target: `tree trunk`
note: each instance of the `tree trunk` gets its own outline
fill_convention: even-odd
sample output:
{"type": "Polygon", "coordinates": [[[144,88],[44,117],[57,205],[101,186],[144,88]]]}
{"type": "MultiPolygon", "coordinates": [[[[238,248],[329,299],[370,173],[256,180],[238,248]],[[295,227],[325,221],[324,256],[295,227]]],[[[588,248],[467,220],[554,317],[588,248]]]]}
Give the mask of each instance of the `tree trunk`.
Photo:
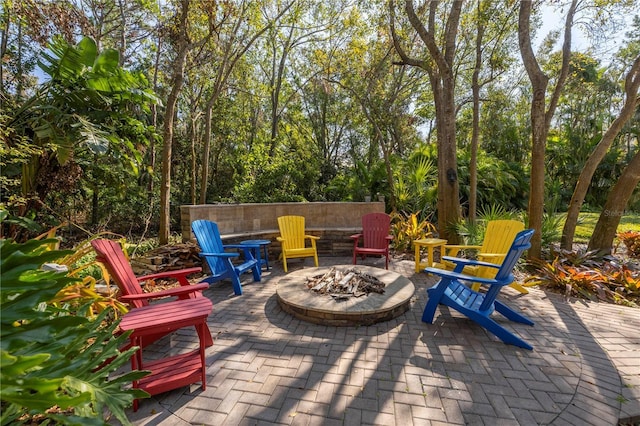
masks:
{"type": "MultiPolygon", "coordinates": [[[[95,226],[98,224],[98,217],[99,199],[99,195],[98,193],[99,189],[99,185],[98,180],[94,176],[92,179],[92,191],[93,189],[92,198],[92,207],[91,224],[95,226]]],[[[94,162],[98,161],[97,160],[97,155],[94,155],[94,162]]]]}
{"type": "MultiPolygon", "coordinates": [[[[149,145],[149,153],[148,160],[150,169],[154,171],[156,164],[156,142],[155,137],[157,133],[157,119],[158,117],[157,104],[152,102],[151,107],[151,122],[153,129],[149,135],[150,144],[149,145]]],[[[159,64],[162,48],[162,37],[158,34],[158,42],[153,74],[153,92],[158,93],[158,72],[159,64]]],[[[153,175],[150,175],[147,187],[148,198],[151,201],[154,189],[154,180],[153,175]]]]}
{"type": "Polygon", "coordinates": [[[127,39],[126,35],[127,23],[126,8],[123,0],[118,0],[118,7],[120,14],[121,27],[120,28],[120,36],[118,50],[120,54],[119,59],[119,65],[123,66],[125,62],[125,56],[127,45],[127,39]]]}
{"type": "Polygon", "coordinates": [[[187,20],[190,3],[190,0],[182,0],[179,21],[177,22],[178,26],[177,53],[173,63],[173,74],[171,87],[171,91],[167,99],[163,130],[162,174],[161,177],[160,200],[160,214],[159,241],[160,245],[168,244],[170,232],[171,168],[173,133],[173,127],[178,97],[182,87],[184,76],[186,59],[190,46],[187,33],[187,20]]]}
{"type": "Polygon", "coordinates": [[[533,95],[531,105],[532,143],[531,171],[530,180],[530,195],[528,208],[529,222],[528,226],[535,230],[528,253],[528,259],[539,259],[541,255],[541,233],[544,210],[545,185],[545,159],[546,141],[552,118],[569,70],[569,62],[571,50],[571,29],[576,8],[577,0],[573,0],[567,14],[564,30],[564,41],[562,51],[562,66],[553,92],[549,103],[549,107],[545,110],[546,93],[549,79],[539,66],[532,47],[530,33],[530,17],[533,3],[529,0],[521,0],[519,12],[518,31],[518,38],[520,50],[524,65],[532,85],[533,95]]]}
{"type": "Polygon", "coordinates": [[[575,187],[569,206],[561,240],[561,247],[566,250],[571,250],[573,246],[573,241],[580,211],[593,176],[598,166],[606,154],[611,145],[625,124],[634,114],[638,105],[640,105],[640,99],[638,96],[638,90],[640,87],[640,55],[635,60],[625,79],[625,86],[626,98],[625,103],[619,115],[607,130],[600,141],[596,146],[584,165],[575,187]]]}
{"type": "MultiPolygon", "coordinates": [[[[233,28],[230,39],[237,41],[238,46],[231,44],[223,47],[224,57],[219,60],[219,67],[214,81],[212,93],[206,104],[205,121],[205,126],[203,138],[202,169],[201,178],[200,195],[199,200],[201,205],[206,202],[206,196],[208,188],[212,130],[211,122],[212,118],[212,110],[236,64],[263,33],[270,28],[270,24],[265,26],[258,31],[242,45],[244,39],[236,37],[243,25],[243,17],[246,10],[244,6],[240,10],[236,23],[231,27],[233,28]]],[[[293,1],[283,7],[273,22],[274,22],[288,10],[294,3],[293,1]]]]}
{"type": "Polygon", "coordinates": [[[202,168],[200,192],[199,203],[204,205],[206,202],[206,195],[208,187],[209,166],[211,145],[211,126],[213,102],[208,102],[206,106],[205,117],[205,125],[203,139],[202,164],[202,168]]]}
{"type": "Polygon", "coordinates": [[[476,221],[477,198],[477,160],[479,140],[480,101],[480,91],[479,76],[482,64],[482,46],[485,27],[483,18],[482,18],[480,1],[478,1],[477,8],[477,18],[476,53],[475,64],[472,79],[472,87],[473,109],[471,145],[469,172],[470,185],[469,190],[469,197],[468,218],[472,223],[476,221]]]}
{"type": "Polygon", "coordinates": [[[638,150],[623,172],[609,194],[603,210],[596,225],[588,246],[588,250],[596,250],[602,253],[611,253],[614,238],[621,218],[627,205],[629,199],[640,181],[640,150],[638,150]]]}
{"type": "MultiPolygon", "coordinates": [[[[190,146],[191,150],[191,159],[190,182],[190,188],[191,204],[195,206],[197,198],[196,186],[197,174],[196,147],[197,129],[196,131],[197,123],[197,118],[192,115],[191,118],[191,125],[190,136],[189,138],[191,142],[190,146]]],[[[193,111],[192,114],[196,114],[193,111]]]]}
{"type": "MultiPolygon", "coordinates": [[[[12,9],[6,6],[2,15],[5,21],[2,23],[3,29],[0,33],[0,58],[5,58],[5,54],[7,50],[7,45],[10,31],[11,21],[11,15],[12,9]]],[[[4,66],[0,66],[0,92],[3,96],[0,97],[0,108],[4,108],[5,96],[5,89],[4,66]]]]}
{"type": "Polygon", "coordinates": [[[454,66],[457,34],[463,2],[459,1],[452,2],[446,21],[441,47],[435,37],[436,32],[435,23],[443,21],[436,19],[438,2],[429,2],[428,28],[424,26],[415,12],[413,2],[409,0],[405,0],[405,11],[412,26],[426,47],[433,60],[433,65],[428,61],[409,57],[403,49],[395,31],[395,12],[394,1],[389,2],[391,30],[394,46],[404,64],[419,67],[428,72],[435,101],[438,154],[438,199],[437,204],[439,233],[441,238],[447,239],[450,244],[458,244],[460,240],[453,227],[460,219],[459,185],[457,168],[456,135],[455,83],[454,66]]]}
{"type": "Polygon", "coordinates": [[[459,183],[457,170],[456,131],[453,75],[450,80],[442,78],[442,85],[436,85],[438,90],[434,90],[434,99],[436,99],[436,117],[438,156],[438,196],[437,203],[439,236],[452,244],[459,244],[460,240],[454,229],[454,225],[460,220],[459,183]]]}
{"type": "Polygon", "coordinates": [[[271,101],[271,133],[270,140],[269,157],[273,156],[276,147],[278,135],[278,128],[280,115],[279,111],[280,107],[279,103],[283,77],[287,58],[291,48],[294,31],[294,27],[291,27],[286,42],[283,46],[282,55],[276,69],[276,53],[275,39],[274,41],[271,85],[271,91],[270,95],[271,101]]]}

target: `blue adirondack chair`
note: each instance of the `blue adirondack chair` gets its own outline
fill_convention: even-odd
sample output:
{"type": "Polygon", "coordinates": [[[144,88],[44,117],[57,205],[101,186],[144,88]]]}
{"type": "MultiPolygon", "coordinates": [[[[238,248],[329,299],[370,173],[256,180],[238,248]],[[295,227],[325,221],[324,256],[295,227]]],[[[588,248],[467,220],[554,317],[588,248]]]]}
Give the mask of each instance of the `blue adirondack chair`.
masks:
{"type": "Polygon", "coordinates": [[[250,270],[253,272],[254,281],[261,281],[261,270],[260,266],[252,253],[252,249],[257,250],[261,249],[259,245],[243,244],[223,244],[220,235],[218,227],[216,223],[208,220],[197,220],[191,223],[192,230],[201,249],[200,256],[206,260],[212,275],[204,280],[211,284],[227,278],[232,281],[235,294],[242,295],[242,286],[239,278],[241,274],[250,270]],[[237,252],[226,252],[225,249],[242,249],[244,256],[244,262],[233,264],[232,259],[239,258],[240,254],[237,252]]]}
{"type": "Polygon", "coordinates": [[[533,321],[518,313],[497,299],[500,290],[514,281],[513,268],[520,257],[530,246],[530,241],[534,231],[530,229],[519,232],[516,236],[502,264],[496,265],[492,263],[449,257],[443,259],[457,263],[453,272],[435,268],[427,268],[423,271],[440,276],[440,280],[437,284],[427,290],[428,300],[423,313],[422,321],[432,324],[436,309],[439,304],[448,306],[460,312],[499,338],[505,343],[532,350],[532,346],[503,327],[490,317],[495,310],[510,320],[529,325],[534,325],[533,321]],[[477,266],[484,266],[499,269],[494,279],[478,277],[462,274],[463,268],[468,265],[477,266]],[[479,283],[488,287],[486,293],[475,292],[464,283],[479,283]]]}

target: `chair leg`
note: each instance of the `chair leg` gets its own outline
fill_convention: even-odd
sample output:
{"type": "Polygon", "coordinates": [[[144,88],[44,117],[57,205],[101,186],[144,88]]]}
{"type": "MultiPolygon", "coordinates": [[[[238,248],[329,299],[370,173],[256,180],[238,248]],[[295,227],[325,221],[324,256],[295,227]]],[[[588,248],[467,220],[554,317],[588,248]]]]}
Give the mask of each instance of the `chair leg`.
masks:
{"type": "Polygon", "coordinates": [[[207,325],[205,323],[204,327],[202,327],[196,326],[196,330],[198,334],[200,342],[205,346],[203,347],[210,347],[214,344],[213,343],[212,337],[207,325]]]}
{"type": "Polygon", "coordinates": [[[282,259],[284,271],[286,274],[288,271],[287,264],[287,260],[286,256],[283,251],[282,255],[282,259]]]}
{"type": "Polygon", "coordinates": [[[318,257],[317,252],[317,250],[314,254],[315,267],[318,267],[319,265],[318,257]]]}
{"type": "Polygon", "coordinates": [[[433,323],[435,312],[439,304],[442,297],[447,286],[446,285],[442,285],[443,281],[441,280],[435,285],[427,290],[428,300],[423,313],[422,321],[428,323],[433,323]]]}
{"type": "Polygon", "coordinates": [[[523,294],[528,294],[529,292],[525,287],[518,283],[515,282],[509,285],[509,286],[513,288],[523,294]]]}
{"type": "Polygon", "coordinates": [[[233,284],[234,292],[237,295],[242,295],[243,293],[242,287],[241,284],[238,274],[234,273],[231,278],[233,284]]]}
{"type": "Polygon", "coordinates": [[[495,310],[500,313],[507,318],[512,321],[533,326],[535,323],[528,318],[515,311],[512,308],[497,300],[495,302],[495,310]]]}
{"type": "Polygon", "coordinates": [[[356,265],[357,263],[357,255],[355,250],[354,248],[353,255],[353,264],[356,265]]]}
{"type": "Polygon", "coordinates": [[[478,323],[487,330],[496,336],[505,343],[517,346],[525,349],[532,350],[533,348],[532,346],[522,339],[516,336],[504,328],[492,319],[485,316],[483,321],[478,323]]]}
{"type": "Polygon", "coordinates": [[[261,267],[259,261],[252,269],[254,282],[255,281],[260,282],[261,280],[261,267]]]}

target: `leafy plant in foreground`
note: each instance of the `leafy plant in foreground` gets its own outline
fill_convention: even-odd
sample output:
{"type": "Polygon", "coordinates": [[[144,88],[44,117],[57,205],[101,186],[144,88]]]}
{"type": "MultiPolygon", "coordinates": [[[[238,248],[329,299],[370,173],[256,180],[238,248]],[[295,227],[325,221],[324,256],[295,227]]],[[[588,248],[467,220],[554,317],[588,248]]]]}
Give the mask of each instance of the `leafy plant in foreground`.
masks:
{"type": "Polygon", "coordinates": [[[134,399],[146,396],[145,392],[135,389],[122,390],[123,385],[144,376],[147,372],[133,371],[108,381],[109,374],[128,362],[136,347],[123,352],[118,349],[126,343],[127,335],[114,336],[119,322],[107,323],[108,309],[93,317],[88,316],[88,305],[71,309],[66,303],[55,305],[49,302],[64,288],[79,281],[61,272],[40,270],[42,265],[73,253],[69,251],[50,250],[50,245],[57,243],[55,239],[31,240],[21,244],[2,239],[0,243],[0,307],[2,311],[0,322],[0,354],[1,424],[29,424],[33,421],[62,424],[103,425],[105,407],[124,424],[130,424],[124,412],[134,399]]]}
{"type": "Polygon", "coordinates": [[[628,255],[635,258],[640,258],[640,232],[630,231],[625,231],[617,234],[617,236],[622,242],[626,246],[628,255]]]}
{"type": "Polygon", "coordinates": [[[395,250],[401,252],[408,252],[411,250],[413,241],[419,239],[426,238],[436,231],[436,226],[427,220],[419,221],[417,213],[407,214],[395,212],[391,214],[391,232],[394,238],[392,243],[395,250]]]}
{"type": "Polygon", "coordinates": [[[622,265],[601,259],[596,262],[594,252],[579,253],[559,251],[551,262],[541,261],[534,261],[533,265],[537,271],[524,281],[529,285],[541,285],[564,293],[566,298],[572,296],[630,306],[640,306],[640,271],[633,271],[626,265],[622,265]]]}

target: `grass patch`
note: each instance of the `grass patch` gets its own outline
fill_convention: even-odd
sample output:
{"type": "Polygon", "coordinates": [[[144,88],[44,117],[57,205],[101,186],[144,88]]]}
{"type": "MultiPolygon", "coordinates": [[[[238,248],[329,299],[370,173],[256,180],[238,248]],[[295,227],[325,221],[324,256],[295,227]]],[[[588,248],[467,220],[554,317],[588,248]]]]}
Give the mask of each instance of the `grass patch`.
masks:
{"type": "MultiPolygon", "coordinates": [[[[584,212],[580,213],[574,239],[574,243],[588,243],[600,215],[600,213],[584,212]]],[[[631,214],[631,213],[623,216],[620,221],[617,231],[619,232],[626,231],[633,231],[640,232],[640,214],[631,214]]],[[[564,226],[564,220],[561,225],[564,226]]]]}

